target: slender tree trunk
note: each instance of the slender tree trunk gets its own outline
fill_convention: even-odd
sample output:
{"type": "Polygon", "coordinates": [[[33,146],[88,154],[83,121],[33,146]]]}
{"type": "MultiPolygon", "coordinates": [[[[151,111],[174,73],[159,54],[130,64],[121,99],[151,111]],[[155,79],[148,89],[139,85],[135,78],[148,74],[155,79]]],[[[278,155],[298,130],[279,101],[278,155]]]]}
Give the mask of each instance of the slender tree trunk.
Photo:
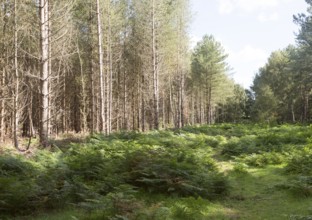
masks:
{"type": "Polygon", "coordinates": [[[93,65],[93,49],[92,38],[93,34],[92,27],[93,22],[92,9],[93,11],[92,5],[92,1],[90,4],[89,21],[91,22],[89,23],[90,31],[89,39],[90,43],[90,52],[89,63],[89,67],[90,75],[89,73],[90,87],[90,92],[91,96],[90,101],[90,110],[91,114],[90,121],[90,131],[92,135],[94,132],[95,109],[95,105],[94,107],[95,101],[94,80],[93,65]]]}
{"type": "Polygon", "coordinates": [[[100,9],[100,5],[99,0],[96,1],[97,5],[97,28],[98,42],[99,62],[99,66],[100,86],[100,111],[101,129],[100,129],[103,133],[105,130],[105,98],[104,93],[105,89],[104,82],[104,78],[103,73],[104,75],[103,68],[103,53],[102,38],[103,40],[102,31],[101,16],[100,9]]]}
{"type": "Polygon", "coordinates": [[[203,118],[202,107],[203,109],[202,104],[202,93],[203,92],[199,91],[199,123],[202,124],[203,124],[203,118]]]}
{"type": "Polygon", "coordinates": [[[17,20],[17,5],[16,0],[14,0],[14,71],[15,73],[14,78],[14,82],[15,88],[13,98],[14,99],[13,110],[14,117],[13,118],[13,133],[14,145],[16,149],[19,149],[18,137],[19,129],[19,86],[20,82],[18,62],[18,39],[17,20]]]}
{"type": "Polygon", "coordinates": [[[136,99],[137,105],[137,128],[140,132],[141,126],[140,127],[141,118],[141,106],[140,91],[141,86],[140,81],[140,77],[138,74],[137,81],[137,95],[136,99]]]}
{"type": "MultiPolygon", "coordinates": [[[[116,81],[117,81],[116,84],[117,91],[116,92],[116,113],[116,131],[118,131],[123,127],[121,123],[120,124],[120,118],[123,118],[120,115],[121,110],[119,109],[122,108],[120,102],[121,104],[120,98],[121,100],[121,95],[119,95],[123,92],[121,90],[122,87],[121,82],[121,71],[125,71],[123,70],[125,69],[120,66],[123,64],[119,63],[118,66],[116,81]],[[121,127],[120,125],[121,124],[121,127]]],[[[121,54],[120,59],[122,59],[122,55],[121,54]]]]}
{"type": "Polygon", "coordinates": [[[307,91],[305,89],[304,100],[304,122],[307,122],[308,121],[309,105],[309,95],[307,91]]]}
{"type": "Polygon", "coordinates": [[[85,77],[83,71],[83,60],[82,60],[79,46],[79,42],[77,42],[77,51],[79,60],[80,70],[81,82],[82,92],[81,90],[82,96],[82,106],[81,113],[82,117],[81,130],[84,132],[86,132],[87,128],[87,111],[86,107],[87,105],[86,100],[85,77]]]}
{"type": "MultiPolygon", "coordinates": [[[[93,62],[91,57],[90,64],[90,83],[91,97],[91,101],[90,105],[91,111],[90,128],[91,134],[93,134],[95,129],[95,124],[94,119],[95,121],[95,99],[94,82],[93,66],[93,62]]],[[[92,50],[91,49],[91,54],[93,54],[92,50]]],[[[93,48],[92,45],[91,47],[93,48]]],[[[91,56],[92,58],[92,55],[91,56]]]]}
{"type": "Polygon", "coordinates": [[[48,80],[47,85],[48,83],[48,114],[47,123],[48,135],[51,135],[51,123],[52,107],[51,109],[52,103],[52,99],[51,92],[52,90],[50,81],[50,77],[52,73],[52,61],[50,58],[52,55],[51,35],[51,19],[50,21],[51,13],[50,7],[51,5],[51,0],[49,0],[50,2],[50,3],[47,10],[48,10],[48,16],[47,14],[48,20],[48,40],[49,44],[48,51],[48,58],[49,56],[48,63],[48,76],[49,76],[47,80],[48,80]]]}
{"type": "Polygon", "coordinates": [[[127,120],[127,108],[126,110],[127,104],[127,92],[126,75],[126,70],[124,70],[123,73],[123,93],[124,91],[123,98],[123,129],[126,130],[127,130],[128,126],[127,125],[128,118],[127,120]]]}
{"type": "Polygon", "coordinates": [[[152,52],[153,72],[153,90],[154,108],[154,127],[155,129],[159,129],[159,100],[158,81],[158,75],[157,58],[157,54],[156,35],[156,25],[155,6],[155,0],[152,0],[152,52]]]}
{"type": "MultiPolygon", "coordinates": [[[[67,110],[66,99],[66,98],[64,95],[63,97],[62,103],[63,107],[62,122],[62,133],[65,133],[67,125],[66,127],[67,110]]],[[[63,83],[63,94],[66,94],[66,76],[63,83]]]]}
{"type": "Polygon", "coordinates": [[[208,112],[207,111],[208,119],[208,124],[210,125],[212,122],[212,105],[211,100],[212,96],[212,92],[211,83],[209,87],[208,100],[208,110],[207,108],[208,112]]]}
{"type": "MultiPolygon", "coordinates": [[[[3,99],[1,99],[1,105],[0,109],[1,107],[0,116],[0,142],[4,142],[5,134],[5,100],[3,99]]],[[[1,82],[1,85],[5,86],[5,67],[3,67],[1,82]]],[[[4,94],[3,87],[0,88],[2,88],[1,91],[1,97],[4,97],[4,94]]]]}
{"type": "MultiPolygon", "coordinates": [[[[181,84],[180,85],[181,81],[182,80],[178,79],[178,87],[177,96],[178,100],[177,107],[177,127],[180,128],[181,128],[182,124],[182,120],[181,118],[182,114],[181,109],[182,102],[181,91],[181,86],[180,88],[181,84]]],[[[179,77],[180,79],[180,74],[179,77]]]]}
{"type": "Polygon", "coordinates": [[[110,1],[108,1],[108,35],[107,33],[108,39],[108,50],[109,64],[108,62],[109,68],[109,73],[108,75],[109,79],[108,83],[109,89],[109,94],[108,92],[109,97],[108,102],[108,127],[107,129],[108,133],[111,133],[112,129],[112,110],[113,98],[112,94],[113,88],[113,67],[112,48],[112,43],[111,34],[112,36],[111,29],[111,16],[110,1]]]}
{"type": "Polygon", "coordinates": [[[180,93],[181,98],[180,105],[181,105],[180,107],[180,111],[181,117],[180,115],[181,123],[181,127],[184,127],[185,123],[185,119],[184,115],[185,117],[184,106],[184,101],[185,97],[184,90],[184,82],[185,84],[184,74],[182,70],[181,75],[181,82],[180,86],[181,92],[180,90],[181,95],[180,93]]]}
{"type": "Polygon", "coordinates": [[[205,111],[206,115],[205,113],[206,119],[206,123],[209,124],[210,124],[209,117],[210,119],[209,114],[209,105],[210,101],[209,94],[209,90],[210,86],[208,81],[208,77],[206,75],[205,91],[205,97],[206,95],[205,99],[206,109],[205,107],[206,113],[205,111]]]}
{"type": "Polygon", "coordinates": [[[143,93],[144,89],[144,85],[145,81],[144,72],[142,72],[142,83],[141,87],[142,85],[141,90],[141,116],[142,114],[141,119],[141,126],[143,133],[145,130],[145,102],[144,91],[143,93]]]}
{"type": "Polygon", "coordinates": [[[296,121],[294,107],[294,103],[291,104],[291,108],[292,120],[294,124],[296,121]]]}
{"type": "Polygon", "coordinates": [[[191,120],[191,125],[194,125],[195,123],[195,105],[194,96],[194,92],[192,89],[191,94],[191,117],[190,122],[191,120]]]}
{"type": "Polygon", "coordinates": [[[28,105],[28,112],[29,128],[29,136],[31,137],[35,137],[35,132],[33,120],[33,110],[32,112],[33,108],[33,93],[31,90],[30,97],[30,101],[28,105]]]}
{"type": "Polygon", "coordinates": [[[41,110],[40,133],[40,142],[43,147],[47,147],[48,143],[48,129],[49,99],[49,89],[48,91],[49,85],[49,16],[48,18],[49,12],[49,0],[40,0],[40,4],[41,38],[41,43],[40,47],[41,51],[41,75],[40,73],[41,81],[41,110]]]}
{"type": "Polygon", "coordinates": [[[165,114],[166,106],[165,93],[163,90],[162,95],[162,128],[166,128],[166,112],[165,114]]]}
{"type": "MultiPolygon", "coordinates": [[[[6,128],[6,123],[5,118],[6,112],[5,105],[6,107],[5,98],[4,100],[5,94],[4,87],[6,84],[5,77],[6,79],[6,63],[9,63],[4,60],[7,58],[6,46],[4,43],[3,46],[1,49],[2,52],[1,57],[2,58],[0,61],[2,60],[1,65],[2,63],[2,69],[0,94],[1,99],[0,100],[1,104],[0,109],[1,107],[0,114],[0,142],[4,142],[6,133],[5,126],[6,128]]],[[[7,21],[6,17],[7,16],[2,16],[3,20],[2,35],[4,40],[6,40],[7,21]]],[[[7,12],[7,4],[4,4],[2,9],[3,11],[3,15],[5,15],[7,12]]]]}
{"type": "MultiPolygon", "coordinates": [[[[131,99],[132,99],[131,105],[132,113],[132,129],[134,132],[135,128],[135,118],[136,120],[135,115],[135,110],[134,95],[134,91],[132,91],[131,97],[132,95],[131,99]]],[[[129,118],[131,117],[130,115],[129,118]]]]}
{"type": "Polygon", "coordinates": [[[173,108],[174,110],[173,105],[173,99],[172,84],[171,76],[169,76],[169,103],[168,108],[169,106],[168,113],[168,124],[170,124],[174,123],[174,115],[173,108]]]}
{"type": "Polygon", "coordinates": [[[183,119],[183,80],[183,75],[181,59],[181,49],[180,45],[181,39],[181,18],[178,18],[179,22],[178,33],[177,54],[177,71],[179,79],[179,84],[178,95],[179,99],[178,104],[178,126],[180,129],[183,125],[184,124],[183,119]]]}

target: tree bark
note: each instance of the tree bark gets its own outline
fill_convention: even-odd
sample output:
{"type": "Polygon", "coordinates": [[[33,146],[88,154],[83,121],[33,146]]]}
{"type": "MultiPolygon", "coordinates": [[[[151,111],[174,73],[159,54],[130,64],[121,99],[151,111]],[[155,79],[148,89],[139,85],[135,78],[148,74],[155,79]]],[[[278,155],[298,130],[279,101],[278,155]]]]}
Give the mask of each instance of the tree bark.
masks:
{"type": "Polygon", "coordinates": [[[77,50],[79,61],[80,68],[81,84],[82,92],[81,90],[82,98],[82,109],[80,110],[82,117],[81,130],[84,132],[86,132],[87,128],[87,112],[86,105],[87,107],[86,95],[86,91],[85,86],[86,88],[85,82],[85,78],[83,68],[83,61],[81,55],[80,49],[79,46],[79,42],[77,42],[77,50]]]}
{"type": "Polygon", "coordinates": [[[16,0],[14,0],[14,74],[14,78],[13,82],[15,87],[14,91],[13,100],[14,100],[13,107],[13,115],[14,113],[13,120],[13,137],[14,145],[16,149],[19,149],[18,137],[19,129],[19,89],[20,81],[18,65],[18,38],[17,19],[17,5],[16,0]]]}
{"type": "Polygon", "coordinates": [[[105,89],[104,82],[104,78],[103,73],[104,75],[103,66],[103,53],[102,38],[103,40],[102,31],[102,25],[101,20],[100,5],[99,0],[96,1],[97,9],[97,31],[98,39],[99,65],[100,86],[100,111],[101,129],[100,129],[103,133],[105,130],[105,98],[104,93],[105,89]]]}
{"type": "Polygon", "coordinates": [[[40,0],[40,24],[41,28],[40,32],[41,36],[41,43],[40,47],[41,53],[41,61],[40,63],[41,67],[40,71],[41,89],[41,111],[40,132],[40,143],[43,147],[47,147],[48,143],[48,129],[49,99],[49,95],[48,91],[49,85],[49,32],[49,0],[40,0]]]}
{"type": "Polygon", "coordinates": [[[93,34],[92,27],[93,22],[92,9],[92,3],[90,3],[89,20],[90,23],[89,24],[90,32],[88,40],[89,40],[90,48],[89,67],[90,75],[89,73],[90,87],[90,96],[91,94],[90,103],[90,115],[91,113],[90,120],[90,130],[91,134],[93,134],[95,129],[94,121],[95,119],[95,105],[94,107],[95,101],[94,80],[94,76],[93,71],[94,71],[93,66],[93,49],[92,38],[93,34]]]}
{"type": "MultiPolygon", "coordinates": [[[[1,99],[1,104],[0,109],[1,107],[0,116],[0,142],[4,142],[5,134],[5,100],[3,99],[1,99]]],[[[3,86],[5,85],[5,68],[3,67],[1,82],[2,87],[1,92],[1,97],[5,97],[4,96],[3,86]]]]}
{"type": "Polygon", "coordinates": [[[157,54],[156,35],[156,25],[155,6],[155,0],[152,0],[152,59],[153,65],[152,63],[153,69],[153,97],[154,107],[153,105],[154,111],[154,129],[159,129],[159,100],[158,81],[159,81],[158,76],[157,58],[157,54]]]}
{"type": "Polygon", "coordinates": [[[111,34],[112,36],[111,29],[111,16],[110,1],[108,1],[108,35],[107,33],[108,41],[108,61],[109,59],[108,66],[108,79],[109,77],[108,84],[108,110],[107,131],[107,133],[111,133],[112,131],[112,113],[113,95],[112,97],[113,89],[113,67],[112,48],[112,43],[111,34]]]}

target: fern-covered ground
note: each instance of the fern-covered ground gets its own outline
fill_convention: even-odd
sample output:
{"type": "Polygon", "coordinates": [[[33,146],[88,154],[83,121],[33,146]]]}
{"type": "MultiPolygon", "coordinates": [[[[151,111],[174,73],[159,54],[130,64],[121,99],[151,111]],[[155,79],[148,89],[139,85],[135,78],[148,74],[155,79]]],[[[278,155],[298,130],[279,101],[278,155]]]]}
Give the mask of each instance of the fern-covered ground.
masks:
{"type": "Polygon", "coordinates": [[[3,152],[0,157],[0,219],[45,219],[49,220],[90,219],[126,219],[149,220],[183,219],[187,220],[216,219],[266,219],[270,220],[287,219],[301,220],[312,219],[312,126],[290,125],[279,126],[223,124],[219,125],[195,127],[187,127],[181,130],[155,131],[147,133],[119,133],[108,136],[94,135],[78,143],[71,143],[56,141],[52,149],[34,151],[30,154],[18,155],[11,152],[3,152]]]}

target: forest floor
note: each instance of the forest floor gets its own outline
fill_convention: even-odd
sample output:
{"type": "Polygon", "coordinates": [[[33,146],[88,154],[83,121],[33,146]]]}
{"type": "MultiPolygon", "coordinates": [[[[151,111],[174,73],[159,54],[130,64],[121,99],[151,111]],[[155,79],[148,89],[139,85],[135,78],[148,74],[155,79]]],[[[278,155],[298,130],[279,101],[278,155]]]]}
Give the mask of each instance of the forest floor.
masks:
{"type": "MultiPolygon", "coordinates": [[[[82,194],[81,198],[73,200],[66,197],[63,207],[51,208],[40,208],[36,211],[14,215],[4,215],[2,219],[60,220],[79,219],[106,219],[123,220],[127,219],[150,220],[182,219],[189,220],[213,219],[280,220],[305,220],[312,219],[312,127],[297,125],[268,126],[258,125],[227,125],[192,127],[179,130],[152,132],[146,134],[136,133],[126,133],[114,134],[108,137],[97,135],[75,144],[62,144],[58,146],[59,151],[52,153],[64,155],[62,159],[70,173],[75,172],[77,176],[69,178],[67,173],[66,178],[75,180],[75,184],[68,181],[67,185],[73,184],[75,189],[79,186],[77,194],[82,194]],[[99,173],[105,173],[105,178],[99,177],[99,173]],[[110,184],[117,186],[110,188],[110,184]],[[106,162],[100,165],[104,159],[106,162]],[[120,180],[118,175],[123,176],[120,180]]],[[[54,207],[55,199],[52,194],[44,193],[54,207]]],[[[5,200],[0,187],[0,202],[5,200]]]]}
{"type": "MultiPolygon", "coordinates": [[[[248,175],[238,175],[231,173],[233,172],[231,163],[227,163],[221,162],[222,166],[226,165],[228,167],[226,170],[231,181],[232,186],[230,195],[225,199],[220,201],[196,200],[192,198],[166,198],[163,196],[155,196],[155,198],[149,198],[151,195],[145,195],[147,198],[141,195],[141,199],[151,200],[151,203],[158,204],[166,204],[173,207],[175,203],[183,206],[187,214],[182,214],[180,218],[176,216],[174,219],[186,219],[229,220],[283,220],[287,219],[294,220],[308,220],[312,219],[312,198],[293,195],[289,192],[276,189],[273,187],[288,180],[283,174],[281,166],[271,166],[259,169],[248,169],[248,175]],[[191,215],[196,212],[201,212],[200,218],[191,215]]],[[[67,209],[63,211],[53,213],[43,214],[36,217],[22,218],[20,219],[43,220],[58,220],[81,219],[79,218],[88,219],[88,215],[80,210],[72,209],[67,209]]]]}

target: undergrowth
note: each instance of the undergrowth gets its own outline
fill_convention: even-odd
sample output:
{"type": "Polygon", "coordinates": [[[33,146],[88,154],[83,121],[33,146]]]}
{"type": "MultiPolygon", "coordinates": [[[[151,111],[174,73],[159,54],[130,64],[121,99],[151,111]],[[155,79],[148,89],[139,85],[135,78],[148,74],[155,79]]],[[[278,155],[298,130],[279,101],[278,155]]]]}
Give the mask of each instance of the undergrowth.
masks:
{"type": "Polygon", "coordinates": [[[0,154],[0,218],[33,215],[46,211],[58,210],[67,207],[77,210],[84,210],[83,214],[79,214],[79,219],[207,219],[202,210],[207,207],[210,201],[221,201],[231,198],[232,184],[228,177],[226,169],[220,167],[220,162],[235,162],[231,169],[237,178],[244,178],[253,167],[263,169],[269,165],[283,165],[284,175],[289,177],[286,182],[277,183],[275,187],[308,197],[312,196],[312,146],[311,142],[312,130],[310,126],[286,125],[271,127],[264,125],[240,125],[225,124],[219,125],[192,127],[186,127],[180,130],[153,131],[148,133],[128,132],[115,133],[108,136],[100,134],[95,134],[78,143],[66,143],[66,147],[59,146],[54,151],[38,150],[35,154],[28,157],[16,154],[0,154]],[[159,197],[172,198],[173,203],[163,202],[155,200],[148,202],[148,197],[159,197]]]}

